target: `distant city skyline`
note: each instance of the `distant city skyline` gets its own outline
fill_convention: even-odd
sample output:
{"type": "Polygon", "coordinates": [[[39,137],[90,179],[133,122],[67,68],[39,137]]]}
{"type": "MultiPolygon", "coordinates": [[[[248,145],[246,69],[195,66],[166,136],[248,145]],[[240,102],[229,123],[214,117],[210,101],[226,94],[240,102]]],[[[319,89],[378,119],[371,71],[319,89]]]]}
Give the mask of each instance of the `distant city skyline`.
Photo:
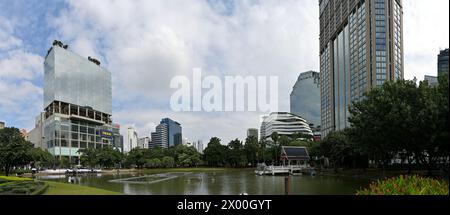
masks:
{"type": "MultiPolygon", "coordinates": [[[[0,1],[0,32],[0,120],[7,125],[30,130],[34,127],[35,118],[43,108],[43,63],[49,45],[55,38],[69,45],[70,49],[82,56],[91,56],[99,59],[112,75],[112,111],[113,121],[121,125],[121,133],[125,138],[128,126],[134,126],[139,134],[151,134],[163,116],[175,119],[183,125],[183,137],[195,140],[202,140],[206,145],[210,138],[217,135],[224,145],[235,138],[245,140],[247,128],[260,128],[260,116],[269,113],[251,112],[210,112],[170,112],[169,100],[172,92],[169,86],[170,79],[177,74],[189,74],[194,67],[201,67],[206,75],[279,75],[279,111],[289,111],[289,95],[300,71],[319,70],[319,2],[310,0],[262,1],[181,1],[177,4],[161,1],[128,2],[73,0],[47,2],[31,0],[26,1],[0,1]]],[[[404,24],[405,78],[423,80],[425,75],[437,76],[437,66],[436,57],[441,49],[448,48],[449,28],[448,14],[449,0],[415,0],[403,2],[404,24]]]]}

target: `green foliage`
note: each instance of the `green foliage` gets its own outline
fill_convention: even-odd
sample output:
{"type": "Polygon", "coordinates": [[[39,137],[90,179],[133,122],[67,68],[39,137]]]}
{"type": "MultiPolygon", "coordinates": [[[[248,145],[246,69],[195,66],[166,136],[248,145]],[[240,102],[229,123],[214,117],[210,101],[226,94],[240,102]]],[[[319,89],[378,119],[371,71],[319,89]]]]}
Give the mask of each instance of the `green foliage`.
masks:
{"type": "Polygon", "coordinates": [[[5,174],[8,175],[13,167],[22,166],[27,164],[31,162],[32,158],[30,155],[30,150],[34,147],[31,143],[27,141],[23,138],[18,128],[5,128],[0,130],[0,168],[4,170],[5,174]]]}
{"type": "Polygon", "coordinates": [[[225,164],[228,147],[220,144],[220,139],[216,137],[214,137],[210,139],[210,140],[207,147],[205,148],[204,152],[204,156],[205,162],[207,162],[209,166],[216,166],[214,167],[224,166],[225,164]]]}
{"type": "Polygon", "coordinates": [[[383,85],[372,90],[367,94],[364,100],[354,103],[350,110],[351,116],[349,120],[352,128],[349,134],[350,139],[356,144],[358,150],[367,154],[373,160],[384,165],[390,161],[393,156],[400,153],[404,154],[407,158],[414,157],[414,160],[427,166],[429,174],[439,158],[444,156],[448,156],[448,80],[440,78],[440,83],[438,87],[431,87],[425,82],[421,82],[418,88],[413,81],[400,80],[395,82],[388,82],[383,85]]]}
{"type": "Polygon", "coordinates": [[[242,167],[246,165],[247,161],[247,159],[245,153],[244,148],[241,141],[237,139],[235,139],[228,144],[228,153],[227,160],[230,165],[234,167],[242,167]]]}
{"type": "Polygon", "coordinates": [[[415,175],[409,176],[405,176],[401,175],[397,177],[379,181],[370,184],[369,188],[364,189],[357,192],[357,195],[449,195],[449,186],[445,181],[422,177],[415,175]]]}
{"type": "MultiPolygon", "coordinates": [[[[162,160],[161,165],[166,168],[172,168],[174,165],[175,161],[173,157],[166,156],[162,158],[162,160]]],[[[184,153],[183,155],[185,155],[184,153]]]]}
{"type": "Polygon", "coordinates": [[[142,168],[146,163],[146,149],[134,148],[127,154],[126,159],[126,163],[129,165],[134,165],[138,168],[142,168]]]}
{"type": "Polygon", "coordinates": [[[49,167],[53,166],[55,161],[55,157],[49,153],[49,152],[40,148],[31,148],[29,154],[30,152],[30,154],[32,161],[31,165],[38,168],[41,167],[49,167]]]}

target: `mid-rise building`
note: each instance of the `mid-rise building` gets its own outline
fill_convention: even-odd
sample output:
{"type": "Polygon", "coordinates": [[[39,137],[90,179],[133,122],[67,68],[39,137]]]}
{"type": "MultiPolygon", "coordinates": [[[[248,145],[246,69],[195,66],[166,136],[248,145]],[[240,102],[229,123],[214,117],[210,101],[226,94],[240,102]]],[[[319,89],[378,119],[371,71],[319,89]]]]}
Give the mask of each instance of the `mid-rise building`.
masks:
{"type": "Polygon", "coordinates": [[[167,131],[168,147],[176,146],[177,145],[182,144],[182,129],[181,124],[169,118],[165,118],[161,120],[160,124],[164,124],[167,125],[167,131]]]}
{"type": "Polygon", "coordinates": [[[151,137],[150,148],[157,148],[155,147],[162,148],[168,148],[168,126],[165,124],[159,124],[156,128],[155,132],[153,132],[151,133],[151,137]]]}
{"type": "Polygon", "coordinates": [[[117,150],[123,153],[124,151],[123,146],[124,148],[123,137],[120,133],[120,125],[116,123],[117,124],[113,124],[112,131],[113,131],[112,136],[113,134],[113,146],[112,144],[113,149],[117,150]]]}
{"type": "Polygon", "coordinates": [[[321,106],[321,125],[323,138],[333,130],[342,130],[348,126],[349,108],[352,102],[364,99],[364,93],[375,87],[379,86],[388,81],[403,79],[404,75],[403,31],[403,15],[402,0],[319,0],[320,8],[320,66],[321,106]]]}
{"type": "Polygon", "coordinates": [[[0,122],[0,129],[4,129],[5,127],[5,123],[1,121],[0,122]]]}
{"type": "Polygon", "coordinates": [[[262,119],[260,129],[260,140],[265,140],[266,135],[265,131],[266,133],[266,123],[267,125],[266,119],[269,117],[267,116],[262,116],[261,121],[262,119]]]}
{"type": "Polygon", "coordinates": [[[127,130],[127,138],[125,142],[123,152],[126,153],[130,152],[133,149],[137,147],[138,147],[138,136],[137,132],[134,127],[130,126],[127,130]]]}
{"type": "Polygon", "coordinates": [[[203,141],[202,140],[198,140],[197,143],[196,141],[194,147],[196,148],[198,152],[202,154],[204,149],[203,141]]]}
{"type": "Polygon", "coordinates": [[[433,76],[425,75],[424,80],[427,81],[430,86],[434,86],[432,87],[438,86],[439,82],[438,84],[438,77],[433,76]]]}
{"type": "Polygon", "coordinates": [[[264,136],[261,137],[262,140],[271,140],[272,133],[276,132],[280,135],[291,136],[297,133],[306,134],[313,136],[312,130],[306,120],[297,115],[285,112],[274,112],[264,119],[264,125],[260,126],[262,131],[264,128],[264,136]]]}
{"type": "Polygon", "coordinates": [[[101,67],[99,61],[90,57],[86,58],[80,56],[69,50],[67,45],[62,44],[60,41],[55,41],[45,57],[44,68],[44,143],[49,152],[59,158],[67,157],[72,164],[79,164],[80,149],[91,148],[100,148],[113,145],[114,139],[112,120],[112,104],[111,73],[105,69],[101,67]]]}
{"type": "Polygon", "coordinates": [[[320,124],[320,73],[313,71],[309,71],[300,74],[294,86],[290,95],[290,112],[297,115],[302,117],[306,120],[311,124],[315,126],[319,126],[320,124]]]}
{"type": "Polygon", "coordinates": [[[29,140],[33,144],[35,148],[40,148],[45,149],[47,148],[47,144],[44,144],[44,126],[43,126],[45,118],[45,114],[46,113],[42,112],[35,118],[35,126],[29,133],[28,138],[28,142],[29,140]]]}
{"type": "Polygon", "coordinates": [[[438,75],[439,77],[445,74],[448,74],[449,70],[449,50],[448,48],[444,50],[441,50],[439,55],[438,56],[438,75]]]}
{"type": "Polygon", "coordinates": [[[138,141],[138,147],[144,149],[148,149],[150,144],[150,137],[142,137],[144,138],[139,138],[138,141]]]}
{"type": "Polygon", "coordinates": [[[247,137],[256,137],[254,138],[258,139],[259,133],[258,134],[258,129],[254,128],[249,128],[247,131],[247,137]]]}

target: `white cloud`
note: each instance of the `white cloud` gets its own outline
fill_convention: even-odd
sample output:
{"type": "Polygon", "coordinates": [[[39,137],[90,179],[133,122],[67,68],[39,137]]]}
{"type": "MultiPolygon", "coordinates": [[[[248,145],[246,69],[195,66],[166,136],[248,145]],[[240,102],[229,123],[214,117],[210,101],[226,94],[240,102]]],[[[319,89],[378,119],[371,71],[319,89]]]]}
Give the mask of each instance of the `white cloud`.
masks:
{"type": "MultiPolygon", "coordinates": [[[[135,124],[141,133],[150,133],[149,129],[158,123],[161,118],[169,116],[183,124],[185,136],[194,139],[217,135],[225,139],[244,138],[246,127],[259,127],[259,113],[210,114],[206,113],[173,113],[168,111],[170,96],[174,90],[169,88],[170,79],[176,75],[183,74],[190,76],[193,67],[202,67],[205,75],[212,74],[221,75],[279,75],[279,98],[280,110],[289,111],[289,94],[299,74],[305,71],[319,69],[319,22],[317,1],[303,1],[293,0],[235,1],[232,9],[227,8],[223,1],[218,1],[211,5],[206,1],[159,0],[147,1],[107,1],[69,0],[69,8],[53,19],[57,30],[57,36],[71,45],[72,49],[82,55],[97,56],[113,74],[113,100],[120,104],[113,112],[115,120],[125,125],[135,124]]],[[[436,57],[439,47],[448,46],[448,0],[415,0],[404,1],[405,53],[405,78],[411,79],[415,76],[420,79],[426,74],[434,74],[436,69],[436,57]]]]}
{"type": "Polygon", "coordinates": [[[17,38],[12,35],[13,29],[13,23],[1,17],[0,18],[0,51],[7,50],[14,47],[19,46],[22,44],[21,40],[17,38]]]}
{"type": "Polygon", "coordinates": [[[419,80],[423,80],[425,75],[433,75],[437,76],[437,57],[440,48],[443,49],[449,47],[449,0],[414,0],[412,1],[404,1],[404,39],[405,61],[405,79],[411,80],[415,77],[419,80]]]}
{"type": "Polygon", "coordinates": [[[34,117],[42,110],[42,88],[32,82],[42,82],[41,79],[43,72],[43,58],[38,55],[27,52],[22,48],[22,41],[13,35],[14,24],[0,17],[0,105],[0,112],[2,120],[10,119],[14,122],[6,122],[13,126],[17,126],[24,128],[31,129],[34,124],[34,117]]]}
{"type": "Polygon", "coordinates": [[[318,70],[318,16],[310,11],[318,11],[317,2],[289,0],[283,1],[236,1],[234,9],[227,14],[225,4],[220,1],[211,5],[206,1],[87,1],[69,1],[70,8],[54,21],[60,37],[71,45],[73,50],[83,55],[96,55],[105,62],[105,66],[113,73],[113,100],[123,104],[120,108],[114,111],[114,118],[123,125],[136,123],[137,127],[147,128],[148,123],[158,124],[161,118],[171,115],[174,120],[182,121],[186,136],[193,139],[216,135],[226,139],[243,138],[247,127],[259,127],[259,113],[208,114],[204,113],[168,113],[170,97],[174,90],[169,88],[170,79],[179,74],[190,76],[194,67],[202,67],[205,75],[280,75],[280,109],[289,111],[289,93],[299,73],[309,70],[318,70]],[[140,109],[134,113],[132,109],[140,109]]]}

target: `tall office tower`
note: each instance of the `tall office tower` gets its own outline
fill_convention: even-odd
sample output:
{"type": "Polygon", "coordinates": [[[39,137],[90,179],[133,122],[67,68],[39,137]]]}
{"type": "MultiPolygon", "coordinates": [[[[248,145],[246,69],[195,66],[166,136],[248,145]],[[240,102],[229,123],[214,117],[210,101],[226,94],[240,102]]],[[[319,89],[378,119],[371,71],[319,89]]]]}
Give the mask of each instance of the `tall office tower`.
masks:
{"type": "Polygon", "coordinates": [[[204,148],[203,143],[203,141],[202,140],[198,140],[195,146],[195,147],[199,153],[203,153],[204,148]]]}
{"type": "Polygon", "coordinates": [[[439,55],[438,56],[438,75],[439,77],[443,75],[444,74],[448,74],[449,70],[449,50],[448,48],[444,50],[441,50],[439,55]]]}
{"type": "Polygon", "coordinates": [[[112,120],[112,104],[111,73],[100,66],[100,62],[90,57],[86,59],[68,50],[68,45],[63,45],[60,41],[55,41],[45,57],[44,68],[44,142],[48,151],[59,158],[67,157],[72,164],[78,164],[80,154],[78,149],[91,148],[99,148],[112,145],[114,138],[112,120]]]}
{"type": "Polygon", "coordinates": [[[138,147],[138,135],[136,131],[133,127],[128,127],[127,132],[127,138],[125,142],[123,152],[126,153],[127,153],[133,149],[137,147],[138,147]]]}
{"type": "Polygon", "coordinates": [[[177,122],[172,120],[169,118],[165,118],[161,120],[160,124],[164,124],[167,125],[167,131],[168,147],[176,146],[177,145],[182,144],[182,128],[180,124],[180,123],[177,122]]]}
{"type": "Polygon", "coordinates": [[[348,126],[349,108],[352,102],[363,99],[365,92],[388,81],[403,79],[404,75],[403,38],[403,17],[402,0],[319,0],[320,8],[320,54],[321,108],[321,122],[322,136],[326,137],[331,131],[344,129],[348,126]]]}
{"type": "Polygon", "coordinates": [[[157,148],[155,147],[164,148],[168,148],[168,126],[165,124],[160,124],[156,127],[156,131],[151,133],[151,137],[150,148],[157,148]]]}
{"type": "Polygon", "coordinates": [[[300,74],[297,81],[294,86],[292,91],[290,95],[290,112],[297,115],[302,117],[306,120],[311,124],[314,124],[315,127],[320,126],[320,73],[313,71],[309,71],[300,74]]]}

